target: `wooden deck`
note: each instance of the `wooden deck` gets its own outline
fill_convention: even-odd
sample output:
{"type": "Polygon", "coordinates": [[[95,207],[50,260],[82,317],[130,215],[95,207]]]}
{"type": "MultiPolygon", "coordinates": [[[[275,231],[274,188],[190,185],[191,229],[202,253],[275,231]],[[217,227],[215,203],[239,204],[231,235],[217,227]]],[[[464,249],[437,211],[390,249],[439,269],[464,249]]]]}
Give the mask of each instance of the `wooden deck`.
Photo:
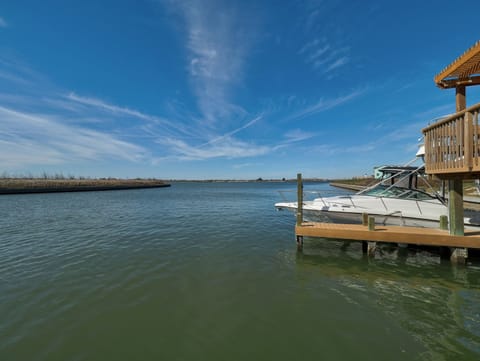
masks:
{"type": "Polygon", "coordinates": [[[300,225],[296,225],[295,232],[297,237],[318,237],[336,239],[367,241],[391,243],[413,244],[417,245],[480,249],[480,231],[465,231],[465,236],[460,236],[450,235],[448,231],[437,229],[411,227],[389,226],[376,226],[374,231],[370,231],[368,227],[364,225],[304,222],[300,225]]]}

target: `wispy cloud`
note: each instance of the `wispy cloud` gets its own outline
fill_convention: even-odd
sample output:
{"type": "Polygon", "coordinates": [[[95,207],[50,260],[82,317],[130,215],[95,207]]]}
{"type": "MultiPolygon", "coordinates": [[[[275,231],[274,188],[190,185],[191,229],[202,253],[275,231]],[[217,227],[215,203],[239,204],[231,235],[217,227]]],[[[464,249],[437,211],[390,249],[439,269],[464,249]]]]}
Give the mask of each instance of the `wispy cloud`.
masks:
{"type": "Polygon", "coordinates": [[[0,116],[2,120],[2,127],[0,131],[0,163],[18,167],[42,164],[59,164],[79,160],[96,160],[108,158],[115,159],[121,159],[135,162],[144,159],[147,152],[143,147],[121,140],[109,134],[81,127],[68,125],[52,116],[22,112],[0,106],[0,116]]]}
{"type": "Polygon", "coordinates": [[[289,130],[287,133],[283,134],[287,141],[287,143],[290,143],[297,142],[309,139],[316,136],[317,134],[318,133],[307,132],[300,129],[291,129],[293,130],[289,130]]]}
{"type": "Polygon", "coordinates": [[[0,62],[0,76],[5,73],[18,89],[28,89],[27,93],[0,93],[0,116],[2,120],[2,126],[0,130],[0,151],[4,166],[9,164],[18,168],[23,166],[73,163],[80,160],[90,160],[121,159],[133,162],[150,162],[166,156],[176,160],[198,160],[214,158],[235,158],[248,157],[269,152],[269,147],[241,141],[234,138],[241,132],[255,125],[262,119],[262,115],[255,116],[239,125],[229,124],[224,132],[218,132],[200,123],[193,122],[188,114],[178,114],[180,118],[175,119],[154,115],[128,107],[119,105],[94,97],[80,95],[74,92],[66,92],[50,86],[43,88],[36,83],[42,78],[26,68],[24,72],[18,67],[5,62],[0,62]],[[21,78],[15,78],[18,73],[26,75],[21,78]]]}
{"type": "Polygon", "coordinates": [[[231,167],[234,169],[239,169],[255,167],[261,166],[264,164],[260,163],[254,163],[249,162],[245,163],[235,164],[231,167]]]}
{"type": "Polygon", "coordinates": [[[303,2],[299,2],[303,16],[299,17],[301,22],[299,25],[304,31],[306,35],[306,41],[300,47],[298,54],[303,57],[305,63],[309,65],[316,73],[320,74],[329,79],[335,76],[340,72],[336,71],[348,64],[351,60],[351,50],[349,44],[346,43],[346,39],[342,30],[342,21],[333,20],[332,13],[338,11],[338,4],[335,2],[319,0],[311,0],[303,2]]]}
{"type": "Polygon", "coordinates": [[[214,138],[203,145],[203,146],[206,145],[214,143],[230,137],[239,132],[252,126],[253,125],[262,118],[262,116],[258,116],[253,119],[247,123],[231,131],[219,136],[214,138]]]}
{"type": "Polygon", "coordinates": [[[380,145],[381,147],[381,140],[376,142],[370,142],[366,144],[355,144],[345,147],[340,147],[336,144],[321,144],[310,148],[310,152],[319,153],[323,155],[329,155],[350,154],[369,153],[377,150],[380,145]]]}
{"type": "Polygon", "coordinates": [[[141,119],[154,122],[161,122],[160,118],[142,113],[136,110],[133,110],[128,108],[110,104],[102,100],[95,98],[80,96],[72,92],[64,96],[68,99],[84,105],[95,107],[112,113],[125,115],[132,116],[141,119]]]}
{"type": "Polygon", "coordinates": [[[195,1],[191,0],[182,2],[172,1],[165,2],[173,9],[180,14],[186,29],[187,37],[185,46],[188,51],[188,69],[193,89],[197,99],[198,106],[204,121],[211,125],[220,120],[224,121],[233,116],[245,115],[246,111],[240,106],[231,101],[232,88],[242,80],[243,69],[251,38],[249,34],[252,30],[248,28],[242,19],[248,19],[219,1],[195,1]]]}
{"type": "Polygon", "coordinates": [[[336,98],[324,99],[326,98],[320,98],[317,102],[313,104],[307,105],[300,110],[294,113],[285,120],[289,121],[303,118],[314,115],[318,113],[326,111],[334,108],[344,104],[362,95],[368,91],[368,88],[362,88],[354,91],[348,94],[340,96],[336,98]]]}
{"type": "Polygon", "coordinates": [[[350,47],[334,47],[324,39],[322,40],[316,39],[309,42],[300,49],[299,53],[305,57],[305,62],[311,66],[314,70],[326,75],[330,74],[335,70],[349,63],[350,59],[350,47]]]}
{"type": "Polygon", "coordinates": [[[159,162],[163,159],[188,160],[203,160],[215,158],[225,158],[232,159],[257,156],[267,154],[272,150],[271,147],[265,146],[260,146],[227,137],[218,142],[204,146],[193,146],[188,144],[182,140],[178,139],[171,139],[165,138],[161,140],[162,144],[168,146],[173,153],[173,155],[165,158],[158,158],[159,162]]]}
{"type": "Polygon", "coordinates": [[[8,25],[6,21],[1,17],[0,18],[0,28],[4,28],[8,27],[8,25]]]}
{"type": "Polygon", "coordinates": [[[339,58],[329,65],[326,68],[324,72],[327,73],[328,73],[335,69],[348,63],[349,62],[349,58],[345,56],[339,58]]]}

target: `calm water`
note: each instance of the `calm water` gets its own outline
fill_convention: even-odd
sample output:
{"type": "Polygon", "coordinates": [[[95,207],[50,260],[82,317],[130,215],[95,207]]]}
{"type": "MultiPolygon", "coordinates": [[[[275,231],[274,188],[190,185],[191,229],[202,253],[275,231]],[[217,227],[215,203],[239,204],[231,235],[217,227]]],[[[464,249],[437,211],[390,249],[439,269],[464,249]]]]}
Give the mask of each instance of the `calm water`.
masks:
{"type": "Polygon", "coordinates": [[[466,268],[457,268],[425,252],[410,253],[407,258],[398,256],[398,250],[385,248],[374,261],[362,257],[359,243],[344,247],[342,242],[306,240],[304,252],[297,254],[293,235],[294,217],[286,212],[276,212],[272,204],[280,199],[277,189],[294,189],[294,185],[262,183],[256,184],[178,184],[166,189],[8,196],[0,197],[0,360],[330,360],[480,360],[480,267],[474,264],[466,268]]]}

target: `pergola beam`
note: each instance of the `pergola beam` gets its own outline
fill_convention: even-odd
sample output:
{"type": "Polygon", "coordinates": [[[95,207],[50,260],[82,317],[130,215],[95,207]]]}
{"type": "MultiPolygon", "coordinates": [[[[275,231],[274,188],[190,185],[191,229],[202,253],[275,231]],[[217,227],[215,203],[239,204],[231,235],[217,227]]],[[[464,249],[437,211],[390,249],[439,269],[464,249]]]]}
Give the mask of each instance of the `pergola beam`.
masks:
{"type": "Polygon", "coordinates": [[[438,82],[437,81],[437,86],[443,89],[454,88],[461,86],[480,85],[480,76],[473,76],[466,79],[462,79],[464,80],[453,78],[447,79],[443,79],[438,82]]]}
{"type": "Polygon", "coordinates": [[[480,84],[479,80],[480,64],[480,41],[477,41],[476,43],[433,78],[438,87],[443,88],[450,88],[460,86],[464,86],[480,84]]]}

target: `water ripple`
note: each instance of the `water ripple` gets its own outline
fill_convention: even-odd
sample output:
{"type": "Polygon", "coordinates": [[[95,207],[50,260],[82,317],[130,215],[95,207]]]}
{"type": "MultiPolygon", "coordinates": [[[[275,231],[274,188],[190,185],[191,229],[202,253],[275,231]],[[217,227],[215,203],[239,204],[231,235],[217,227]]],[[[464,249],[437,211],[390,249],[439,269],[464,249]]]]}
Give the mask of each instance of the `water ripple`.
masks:
{"type": "Polygon", "coordinates": [[[140,358],[187,359],[269,359],[284,360],[297,358],[300,349],[304,359],[371,359],[373,348],[377,359],[401,360],[422,359],[477,359],[480,354],[480,318],[478,310],[480,295],[480,266],[457,271],[426,254],[412,254],[405,262],[389,251],[374,261],[363,258],[358,243],[343,248],[341,242],[306,240],[304,253],[296,253],[293,232],[294,220],[291,214],[274,210],[277,188],[294,188],[288,184],[176,184],[169,189],[73,194],[10,196],[2,198],[4,213],[0,218],[0,360],[98,360],[140,358]],[[368,336],[382,334],[381,345],[368,336]]]}

